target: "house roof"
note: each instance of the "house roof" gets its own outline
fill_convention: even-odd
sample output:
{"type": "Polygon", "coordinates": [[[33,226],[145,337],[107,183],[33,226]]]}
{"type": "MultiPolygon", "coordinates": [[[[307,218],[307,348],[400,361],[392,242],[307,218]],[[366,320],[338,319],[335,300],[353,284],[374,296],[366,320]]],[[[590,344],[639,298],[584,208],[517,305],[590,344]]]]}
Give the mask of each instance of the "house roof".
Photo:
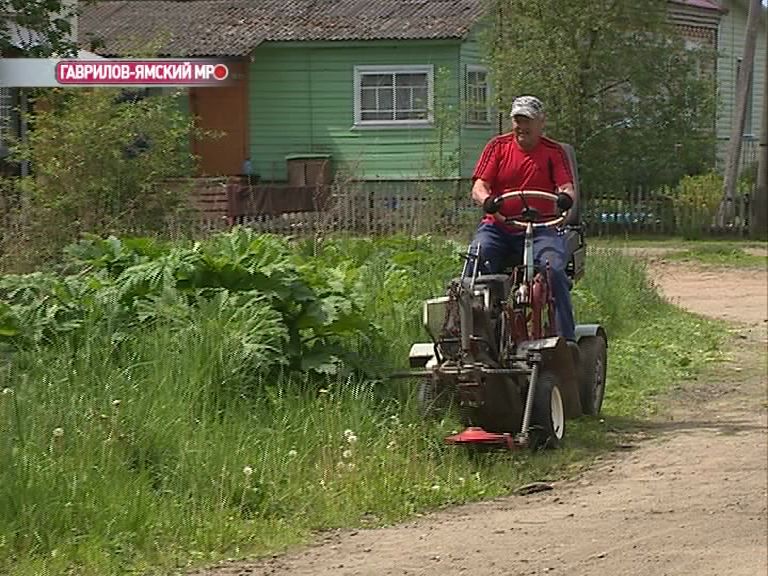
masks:
{"type": "Polygon", "coordinates": [[[95,50],[102,55],[121,55],[147,48],[163,56],[245,56],[264,41],[325,41],[390,39],[396,40],[464,38],[484,12],[485,0],[198,0],[183,2],[168,0],[122,0],[118,1],[103,1],[84,6],[79,19],[79,41],[85,48],[91,45],[90,39],[96,39],[101,45],[95,50]]]}

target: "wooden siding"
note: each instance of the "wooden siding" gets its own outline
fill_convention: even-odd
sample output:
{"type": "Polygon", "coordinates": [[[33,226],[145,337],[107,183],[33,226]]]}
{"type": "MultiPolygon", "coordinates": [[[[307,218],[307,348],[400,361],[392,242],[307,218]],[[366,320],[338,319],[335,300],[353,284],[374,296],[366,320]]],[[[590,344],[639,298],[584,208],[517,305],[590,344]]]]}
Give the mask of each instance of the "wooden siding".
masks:
{"type": "Polygon", "coordinates": [[[189,102],[190,112],[197,117],[200,129],[218,134],[213,138],[192,141],[192,152],[199,157],[198,176],[221,176],[241,174],[243,163],[248,153],[247,102],[247,65],[241,61],[231,61],[229,65],[234,84],[220,87],[206,87],[192,88],[189,92],[189,102]]]}
{"type": "MultiPolygon", "coordinates": [[[[717,126],[718,148],[718,164],[722,167],[735,111],[735,95],[737,62],[743,55],[746,28],[747,8],[744,2],[729,0],[724,3],[728,11],[721,20],[718,41],[718,115],[717,126]]],[[[766,52],[766,27],[764,19],[760,26],[753,73],[753,86],[751,126],[754,137],[758,138],[762,111],[762,98],[766,80],[764,76],[766,52]]]]}
{"type": "MultiPolygon", "coordinates": [[[[331,154],[335,169],[341,167],[352,177],[373,180],[423,178],[429,177],[429,158],[436,146],[435,129],[422,127],[377,129],[354,127],[354,66],[359,65],[412,65],[433,64],[437,75],[438,68],[445,67],[455,75],[458,67],[459,41],[413,42],[392,42],[346,43],[266,43],[255,50],[249,72],[250,86],[249,124],[251,161],[255,170],[265,181],[286,181],[285,156],[293,154],[316,153],[331,154]]],[[[455,105],[459,90],[451,89],[450,98],[455,105]]]]}
{"type": "MultiPolygon", "coordinates": [[[[492,107],[490,117],[491,122],[486,126],[468,125],[463,117],[462,122],[460,142],[461,166],[461,176],[470,179],[478,158],[487,142],[496,132],[495,128],[497,111],[492,107]]],[[[460,68],[461,74],[458,79],[462,95],[465,99],[465,89],[467,66],[471,64],[485,65],[483,59],[482,28],[475,28],[461,45],[460,56],[460,68]]],[[[492,103],[493,93],[493,87],[489,93],[489,99],[492,103]]]]}

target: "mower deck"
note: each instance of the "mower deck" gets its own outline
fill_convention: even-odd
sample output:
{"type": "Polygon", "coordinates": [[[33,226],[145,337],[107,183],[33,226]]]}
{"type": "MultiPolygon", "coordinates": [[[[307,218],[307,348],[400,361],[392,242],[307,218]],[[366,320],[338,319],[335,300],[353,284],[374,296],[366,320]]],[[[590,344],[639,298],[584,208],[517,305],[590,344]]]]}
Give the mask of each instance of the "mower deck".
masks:
{"type": "Polygon", "coordinates": [[[480,427],[469,427],[457,434],[446,437],[443,441],[447,444],[460,445],[470,445],[474,444],[488,446],[494,445],[507,448],[511,450],[518,449],[520,445],[510,433],[497,433],[489,432],[480,427]]]}

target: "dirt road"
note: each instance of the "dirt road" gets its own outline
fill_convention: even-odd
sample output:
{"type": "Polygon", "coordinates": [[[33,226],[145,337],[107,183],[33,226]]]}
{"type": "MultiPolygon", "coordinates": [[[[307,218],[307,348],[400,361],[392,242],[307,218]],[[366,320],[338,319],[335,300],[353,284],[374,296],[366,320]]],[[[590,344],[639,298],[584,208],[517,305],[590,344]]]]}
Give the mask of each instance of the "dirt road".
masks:
{"type": "Polygon", "coordinates": [[[513,496],[436,513],[405,525],[335,534],[313,547],[258,563],[240,563],[201,573],[207,576],[356,575],[457,575],[508,576],[535,574],[578,576],[596,575],[755,576],[768,574],[768,464],[766,378],[766,308],[768,297],[765,274],[722,274],[669,264],[656,277],[664,293],[697,312],[741,321],[741,347],[705,381],[687,384],[672,395],[670,411],[647,426],[652,433],[630,450],[609,456],[580,477],[556,484],[552,491],[527,496],[513,496]],[[712,289],[710,274],[716,274],[717,290],[712,289]],[[735,294],[739,305],[729,305],[735,294]]]}

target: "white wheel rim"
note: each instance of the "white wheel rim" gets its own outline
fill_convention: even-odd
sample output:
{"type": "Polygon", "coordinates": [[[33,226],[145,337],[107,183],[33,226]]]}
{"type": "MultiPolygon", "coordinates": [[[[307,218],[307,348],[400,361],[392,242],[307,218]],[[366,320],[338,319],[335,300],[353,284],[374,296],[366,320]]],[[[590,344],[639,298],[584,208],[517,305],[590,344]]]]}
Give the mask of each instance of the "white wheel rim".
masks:
{"type": "Polygon", "coordinates": [[[562,439],[564,432],[564,412],[562,399],[558,386],[553,386],[551,396],[551,418],[554,435],[558,440],[562,439]]]}

